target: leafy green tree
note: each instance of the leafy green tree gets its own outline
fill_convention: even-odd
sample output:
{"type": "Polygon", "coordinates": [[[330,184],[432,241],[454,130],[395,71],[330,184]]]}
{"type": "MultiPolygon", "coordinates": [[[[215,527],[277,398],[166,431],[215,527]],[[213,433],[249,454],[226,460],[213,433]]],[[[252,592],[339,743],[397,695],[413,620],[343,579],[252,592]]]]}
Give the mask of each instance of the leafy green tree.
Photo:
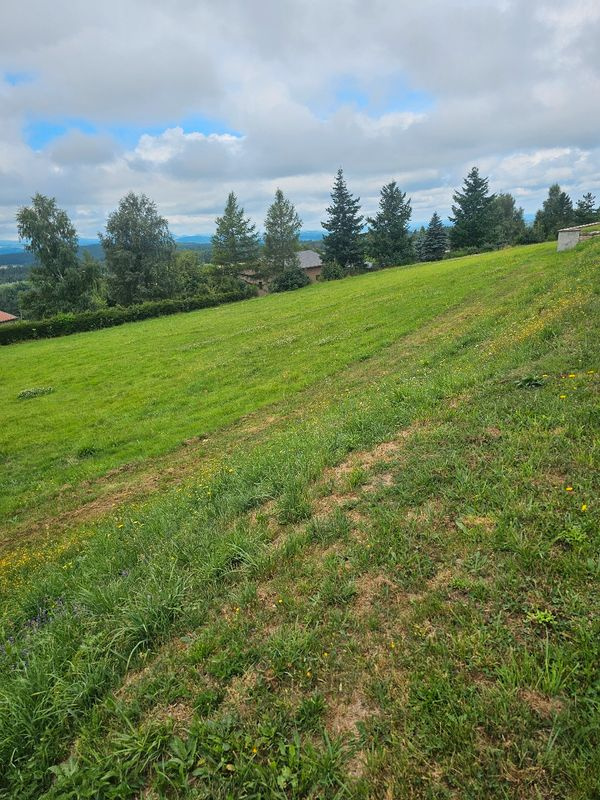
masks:
{"type": "Polygon", "coordinates": [[[30,284],[26,281],[20,281],[12,283],[6,283],[0,284],[0,310],[18,316],[21,314],[21,296],[31,289],[30,284]]]}
{"type": "Polygon", "coordinates": [[[493,242],[501,246],[512,245],[521,240],[525,233],[525,228],[524,213],[522,208],[516,206],[515,198],[510,193],[500,193],[495,196],[491,206],[494,232],[493,235],[493,242]]]}
{"type": "Polygon", "coordinates": [[[297,253],[299,246],[299,235],[302,223],[291,201],[285,198],[283,192],[277,188],[274,201],[268,210],[265,222],[264,246],[262,255],[263,271],[266,277],[275,277],[290,269],[298,269],[299,265],[297,253]]]}
{"type": "Polygon", "coordinates": [[[406,200],[406,193],[402,193],[394,180],[382,187],[379,204],[379,210],[375,217],[366,219],[370,226],[368,237],[368,250],[380,268],[409,263],[414,255],[408,227],[412,211],[410,199],[406,200]]]}
{"type": "Polygon", "coordinates": [[[326,210],[329,219],[321,224],[329,232],[324,236],[323,243],[324,261],[338,264],[347,272],[356,269],[361,269],[364,265],[364,259],[361,235],[363,216],[359,214],[360,206],[360,198],[354,198],[347,189],[343,174],[343,169],[339,169],[337,173],[331,193],[332,203],[326,210]]]}
{"type": "Polygon", "coordinates": [[[495,195],[489,193],[488,179],[481,176],[477,167],[473,167],[464,180],[462,191],[455,192],[453,196],[452,215],[449,219],[453,224],[450,234],[452,247],[456,249],[469,247],[478,248],[493,241],[493,232],[492,228],[493,220],[492,206],[495,195]]]}
{"type": "Polygon", "coordinates": [[[173,266],[175,289],[174,296],[179,297],[192,297],[206,291],[208,282],[202,271],[202,266],[197,252],[190,250],[180,250],[175,253],[173,266]]]}
{"type": "Polygon", "coordinates": [[[581,199],[577,201],[576,208],[574,214],[575,223],[580,225],[592,223],[600,220],[600,207],[596,208],[595,205],[595,196],[588,192],[581,199]]]}
{"type": "Polygon", "coordinates": [[[423,237],[420,249],[421,261],[434,261],[442,259],[448,247],[448,238],[446,230],[437,212],[434,212],[423,237]]]}
{"type": "Polygon", "coordinates": [[[130,192],[120,200],[118,208],[108,216],[105,234],[99,234],[104,252],[108,273],[110,302],[125,306],[173,296],[175,287],[173,263],[176,246],[169,230],[167,220],[158,214],[156,204],[144,194],[139,195],[130,192]]]}
{"type": "Polygon", "coordinates": [[[534,222],[534,228],[538,233],[540,240],[555,239],[560,229],[574,224],[575,220],[572,202],[568,194],[561,190],[559,184],[554,184],[550,187],[547,199],[543,202],[543,206],[536,214],[534,222]]]}
{"type": "Polygon", "coordinates": [[[228,197],[223,216],[216,218],[216,232],[212,239],[212,260],[215,264],[228,267],[237,272],[246,267],[252,267],[258,261],[259,253],[259,236],[249,218],[244,218],[244,209],[239,207],[235,193],[231,192],[228,197]]]}
{"type": "Polygon", "coordinates": [[[30,273],[30,290],[23,293],[20,300],[24,316],[35,319],[50,316],[60,312],[71,312],[87,310],[101,305],[100,286],[100,265],[88,255],[81,262],[78,257],[78,238],[74,227],[65,211],[57,207],[56,200],[38,193],[33,197],[31,207],[21,207],[17,214],[17,225],[19,237],[26,242],[25,248],[34,255],[36,262],[30,273]]]}

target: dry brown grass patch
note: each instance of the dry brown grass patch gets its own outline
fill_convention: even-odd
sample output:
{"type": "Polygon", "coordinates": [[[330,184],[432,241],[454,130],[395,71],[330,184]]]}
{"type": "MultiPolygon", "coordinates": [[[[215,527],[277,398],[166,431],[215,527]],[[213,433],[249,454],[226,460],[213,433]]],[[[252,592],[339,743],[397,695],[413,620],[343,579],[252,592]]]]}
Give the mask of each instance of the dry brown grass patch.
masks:
{"type": "Polygon", "coordinates": [[[490,534],[496,528],[496,521],[491,516],[479,515],[468,515],[461,518],[461,521],[468,527],[480,527],[490,534]]]}
{"type": "Polygon", "coordinates": [[[245,716],[251,712],[248,703],[249,695],[259,682],[260,674],[256,668],[251,667],[240,676],[233,677],[227,688],[223,704],[226,708],[234,708],[241,716],[245,716]]]}
{"type": "Polygon", "coordinates": [[[354,607],[357,614],[364,616],[372,610],[374,600],[380,593],[383,587],[388,587],[391,592],[395,592],[396,588],[394,584],[389,578],[381,574],[366,573],[355,580],[356,594],[354,600],[354,607]]]}
{"type": "Polygon", "coordinates": [[[173,732],[180,733],[188,729],[195,712],[192,707],[183,701],[178,701],[165,707],[157,706],[151,709],[145,719],[145,723],[165,723],[171,721],[173,725],[173,732]]]}
{"type": "Polygon", "coordinates": [[[330,698],[328,705],[328,711],[325,722],[328,732],[335,736],[346,736],[350,734],[356,735],[358,724],[373,716],[375,712],[362,693],[356,692],[349,697],[343,696],[330,698]]]}
{"type": "Polygon", "coordinates": [[[530,689],[521,689],[519,693],[519,697],[530,709],[543,718],[548,719],[560,713],[564,709],[564,704],[559,698],[553,698],[530,689]]]}

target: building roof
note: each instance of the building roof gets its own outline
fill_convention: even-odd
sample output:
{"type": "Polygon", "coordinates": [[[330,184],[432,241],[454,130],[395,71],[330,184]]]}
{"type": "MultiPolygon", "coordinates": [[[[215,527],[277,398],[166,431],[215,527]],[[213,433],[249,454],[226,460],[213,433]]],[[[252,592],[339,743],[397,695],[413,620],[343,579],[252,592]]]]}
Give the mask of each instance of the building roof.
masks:
{"type": "Polygon", "coordinates": [[[323,263],[319,254],[313,250],[302,250],[297,253],[299,261],[299,265],[301,269],[308,269],[317,267],[321,267],[323,263]]]}
{"type": "Polygon", "coordinates": [[[559,230],[559,233],[565,231],[576,231],[581,230],[583,231],[588,228],[593,228],[598,226],[600,222],[596,221],[596,222],[589,223],[568,227],[559,230]]]}
{"type": "Polygon", "coordinates": [[[0,323],[8,322],[13,321],[18,319],[17,317],[9,313],[0,310],[0,323]]]}

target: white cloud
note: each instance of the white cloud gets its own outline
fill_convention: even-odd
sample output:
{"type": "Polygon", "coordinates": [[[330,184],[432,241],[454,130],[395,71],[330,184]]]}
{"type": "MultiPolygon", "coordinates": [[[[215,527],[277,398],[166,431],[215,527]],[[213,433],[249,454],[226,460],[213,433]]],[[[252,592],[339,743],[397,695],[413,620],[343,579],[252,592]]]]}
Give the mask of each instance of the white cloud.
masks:
{"type": "Polygon", "coordinates": [[[36,190],[51,194],[75,216],[83,236],[95,233],[126,190],[147,191],[179,232],[208,231],[232,188],[259,224],[277,185],[290,194],[310,229],[322,220],[334,171],[343,165],[352,191],[361,196],[366,214],[375,210],[379,186],[395,177],[412,198],[415,219],[427,219],[434,209],[448,213],[452,192],[472,164],[480,164],[495,191],[514,191],[528,212],[538,207],[551,181],[558,180],[577,197],[588,190],[600,195],[600,47],[600,7],[595,0],[456,0],[423,0],[415,5],[375,0],[367,8],[356,0],[257,0],[223,0],[221,5],[185,0],[106,0],[100,7],[66,0],[30,0],[5,11],[0,35],[0,238],[15,236],[14,213],[36,190]],[[30,120],[67,121],[67,131],[37,152],[27,145],[24,132],[30,120]],[[119,138],[118,129],[140,129],[137,140],[119,138]],[[23,73],[31,79],[14,83],[1,77],[7,73],[23,73]],[[96,134],[77,130],[79,119],[97,127],[96,134]]]}

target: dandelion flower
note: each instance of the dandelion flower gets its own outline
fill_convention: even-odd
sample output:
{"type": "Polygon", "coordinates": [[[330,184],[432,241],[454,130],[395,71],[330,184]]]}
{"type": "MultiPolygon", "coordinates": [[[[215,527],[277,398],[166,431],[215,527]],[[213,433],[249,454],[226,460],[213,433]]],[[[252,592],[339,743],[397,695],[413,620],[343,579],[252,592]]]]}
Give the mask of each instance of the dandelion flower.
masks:
{"type": "Polygon", "coordinates": [[[587,511],[587,504],[583,503],[581,507],[581,509],[583,512],[587,511]]]}
{"type": "Polygon", "coordinates": [[[573,491],[573,487],[571,486],[567,486],[566,489],[567,492],[571,492],[573,491]]]}

